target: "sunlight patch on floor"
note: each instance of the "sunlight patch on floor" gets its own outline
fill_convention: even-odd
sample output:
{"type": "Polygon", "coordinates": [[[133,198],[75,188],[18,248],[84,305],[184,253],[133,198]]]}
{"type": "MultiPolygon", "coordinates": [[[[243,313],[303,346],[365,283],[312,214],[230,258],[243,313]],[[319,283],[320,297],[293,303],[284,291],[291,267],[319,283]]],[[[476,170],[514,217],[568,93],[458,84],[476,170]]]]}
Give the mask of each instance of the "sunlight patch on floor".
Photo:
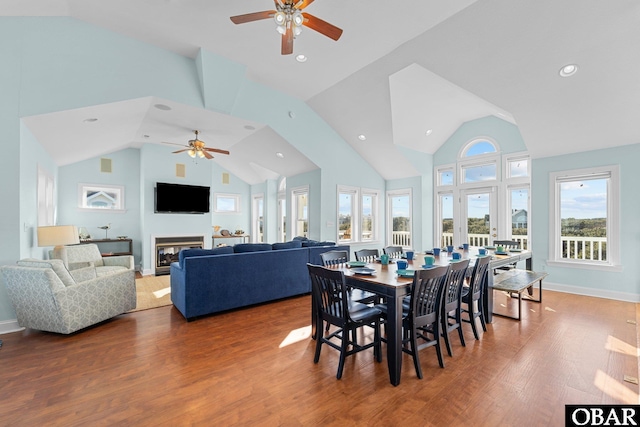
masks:
{"type": "Polygon", "coordinates": [[[304,327],[296,329],[291,331],[287,336],[281,343],[278,348],[282,348],[300,341],[310,338],[311,334],[311,325],[309,325],[304,327]]]}
{"type": "Polygon", "coordinates": [[[594,379],[594,385],[605,394],[620,402],[630,404],[637,404],[639,397],[637,393],[630,389],[621,382],[616,380],[602,371],[598,370],[594,379]]]}
{"type": "Polygon", "coordinates": [[[164,288],[157,291],[154,291],[153,294],[155,297],[159,299],[168,294],[171,292],[171,288],[169,287],[165,288],[164,288]]]}
{"type": "Polygon", "coordinates": [[[609,334],[607,341],[605,345],[605,349],[616,352],[622,354],[629,355],[637,358],[640,354],[638,348],[619,339],[610,335],[609,334]]]}

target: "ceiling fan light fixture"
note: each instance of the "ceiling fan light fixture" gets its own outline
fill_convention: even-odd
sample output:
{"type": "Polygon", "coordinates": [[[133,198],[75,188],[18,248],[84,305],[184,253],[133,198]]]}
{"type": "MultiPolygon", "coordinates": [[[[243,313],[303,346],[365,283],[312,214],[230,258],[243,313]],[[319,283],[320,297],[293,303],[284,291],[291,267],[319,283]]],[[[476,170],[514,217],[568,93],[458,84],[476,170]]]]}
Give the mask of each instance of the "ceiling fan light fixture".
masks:
{"type": "Polygon", "coordinates": [[[268,10],[233,16],[229,17],[234,24],[241,24],[268,19],[273,19],[276,24],[276,30],[282,35],[281,50],[281,55],[289,55],[293,53],[293,39],[301,33],[303,25],[335,41],[341,38],[343,30],[321,19],[301,11],[315,0],[275,0],[275,10],[268,10]]]}
{"type": "Polygon", "coordinates": [[[196,154],[195,150],[193,149],[191,149],[187,152],[188,154],[191,158],[195,158],[196,154]]]}
{"type": "Polygon", "coordinates": [[[198,149],[197,154],[199,158],[204,158],[205,156],[203,152],[204,151],[199,150],[198,149]]]}
{"type": "Polygon", "coordinates": [[[286,16],[284,12],[279,11],[274,14],[274,20],[278,26],[284,26],[286,22],[286,16]]]}

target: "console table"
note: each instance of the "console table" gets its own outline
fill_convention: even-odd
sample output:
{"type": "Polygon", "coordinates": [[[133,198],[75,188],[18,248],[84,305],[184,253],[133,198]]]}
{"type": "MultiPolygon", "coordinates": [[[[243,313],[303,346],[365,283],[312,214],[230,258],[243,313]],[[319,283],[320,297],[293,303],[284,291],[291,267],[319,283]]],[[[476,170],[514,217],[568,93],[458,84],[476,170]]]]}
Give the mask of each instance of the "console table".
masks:
{"type": "Polygon", "coordinates": [[[218,239],[242,239],[241,242],[244,243],[248,243],[250,240],[250,235],[246,234],[231,234],[227,236],[220,235],[214,234],[212,237],[212,247],[216,248],[215,244],[215,240],[218,239]]]}
{"type": "Polygon", "coordinates": [[[97,244],[102,256],[110,256],[129,255],[133,255],[132,246],[132,239],[97,239],[81,240],[81,243],[92,243],[97,244]]]}

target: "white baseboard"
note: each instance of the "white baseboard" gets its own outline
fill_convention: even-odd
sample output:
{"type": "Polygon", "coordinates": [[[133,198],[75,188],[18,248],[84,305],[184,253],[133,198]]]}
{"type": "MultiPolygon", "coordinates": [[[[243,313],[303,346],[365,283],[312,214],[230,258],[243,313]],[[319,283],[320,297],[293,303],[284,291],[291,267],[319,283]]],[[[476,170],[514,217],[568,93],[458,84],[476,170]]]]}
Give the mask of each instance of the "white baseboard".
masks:
{"type": "Polygon", "coordinates": [[[24,328],[19,326],[16,318],[11,320],[4,321],[0,321],[0,335],[24,330],[24,328]]]}
{"type": "Polygon", "coordinates": [[[640,295],[630,293],[600,289],[589,288],[566,285],[543,281],[542,285],[544,290],[549,290],[573,294],[603,298],[630,302],[635,303],[640,303],[640,295]]]}

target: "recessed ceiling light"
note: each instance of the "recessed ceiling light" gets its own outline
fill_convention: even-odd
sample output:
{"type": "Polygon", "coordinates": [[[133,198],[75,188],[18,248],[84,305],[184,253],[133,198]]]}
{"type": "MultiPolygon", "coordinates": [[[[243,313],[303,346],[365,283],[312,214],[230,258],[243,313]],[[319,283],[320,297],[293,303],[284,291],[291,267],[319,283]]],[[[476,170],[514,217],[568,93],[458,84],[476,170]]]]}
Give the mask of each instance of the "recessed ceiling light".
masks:
{"type": "Polygon", "coordinates": [[[303,54],[297,54],[295,58],[297,62],[303,63],[307,61],[308,58],[303,54]]]}
{"type": "Polygon", "coordinates": [[[154,107],[160,110],[162,110],[166,111],[171,110],[171,107],[168,106],[163,104],[155,104],[154,107]]]}
{"type": "Polygon", "coordinates": [[[429,129],[426,131],[426,135],[428,136],[431,135],[433,131],[431,130],[433,129],[429,129]]]}
{"type": "Polygon", "coordinates": [[[292,119],[296,117],[296,116],[295,112],[291,111],[289,111],[288,114],[289,117],[292,118],[292,119]]]}
{"type": "Polygon", "coordinates": [[[284,158],[285,157],[283,153],[281,152],[276,152],[276,156],[280,158],[284,158]]]}
{"type": "Polygon", "coordinates": [[[90,123],[92,123],[98,121],[98,119],[96,118],[86,118],[88,119],[84,119],[83,122],[90,123]]]}
{"type": "Polygon", "coordinates": [[[150,136],[146,134],[145,135],[144,133],[143,138],[149,138],[150,136]]]}
{"type": "Polygon", "coordinates": [[[254,126],[250,125],[246,125],[245,124],[244,129],[249,130],[255,130],[256,128],[254,126]]]}
{"type": "Polygon", "coordinates": [[[364,134],[360,134],[359,136],[358,134],[358,139],[362,141],[366,140],[366,136],[364,134]]]}
{"type": "Polygon", "coordinates": [[[577,72],[578,66],[575,64],[567,64],[560,69],[559,73],[561,77],[568,77],[573,75],[577,72]]]}

